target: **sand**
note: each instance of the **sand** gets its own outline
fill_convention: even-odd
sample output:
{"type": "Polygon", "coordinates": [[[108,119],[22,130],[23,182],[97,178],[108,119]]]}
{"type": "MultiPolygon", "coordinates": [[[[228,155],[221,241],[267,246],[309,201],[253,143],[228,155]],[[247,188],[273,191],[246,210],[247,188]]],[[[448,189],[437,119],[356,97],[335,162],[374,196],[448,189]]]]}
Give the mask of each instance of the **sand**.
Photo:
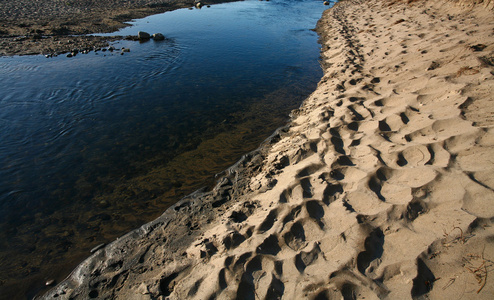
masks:
{"type": "Polygon", "coordinates": [[[358,299],[492,299],[494,292],[493,270],[494,254],[494,28],[493,3],[430,1],[395,2],[369,0],[341,2],[323,14],[318,26],[322,47],[322,65],[325,73],[316,90],[293,115],[289,125],[279,130],[256,151],[247,155],[227,172],[213,191],[194,194],[177,203],[156,220],[98,250],[66,279],[45,295],[46,299],[118,298],[123,299],[358,299]]]}

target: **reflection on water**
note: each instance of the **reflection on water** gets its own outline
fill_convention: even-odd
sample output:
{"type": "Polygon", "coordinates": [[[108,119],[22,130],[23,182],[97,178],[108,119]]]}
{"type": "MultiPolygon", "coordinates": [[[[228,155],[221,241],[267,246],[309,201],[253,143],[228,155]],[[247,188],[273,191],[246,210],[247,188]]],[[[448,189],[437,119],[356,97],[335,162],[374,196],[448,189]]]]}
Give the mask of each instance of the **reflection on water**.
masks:
{"type": "Polygon", "coordinates": [[[197,10],[178,10],[136,21],[133,27],[123,29],[120,35],[135,34],[138,30],[163,33],[168,39],[162,42],[139,43],[128,41],[119,42],[114,46],[130,48],[131,53],[94,52],[69,59],[63,56],[47,59],[41,56],[0,58],[0,267],[0,299],[29,297],[41,290],[46,279],[53,278],[60,280],[97,244],[109,241],[157,217],[170,205],[188,193],[213,182],[214,175],[228,167],[243,154],[253,149],[276,128],[284,124],[291,109],[296,108],[314,88],[322,73],[318,63],[319,51],[316,34],[312,31],[325,8],[320,1],[304,0],[259,2],[254,0],[214,6],[197,10]]]}

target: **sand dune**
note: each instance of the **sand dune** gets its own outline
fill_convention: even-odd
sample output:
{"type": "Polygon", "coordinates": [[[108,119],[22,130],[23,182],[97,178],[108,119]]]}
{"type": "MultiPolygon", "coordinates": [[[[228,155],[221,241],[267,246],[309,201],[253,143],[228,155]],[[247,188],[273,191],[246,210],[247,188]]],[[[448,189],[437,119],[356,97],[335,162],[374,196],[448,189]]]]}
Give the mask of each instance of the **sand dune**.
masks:
{"type": "Polygon", "coordinates": [[[247,156],[235,166],[212,192],[195,195],[183,200],[157,220],[99,250],[45,297],[51,298],[204,299],[422,299],[492,299],[494,292],[492,275],[494,255],[494,20],[490,3],[467,8],[453,2],[391,2],[371,0],[341,2],[324,14],[318,25],[322,46],[322,63],[325,73],[317,89],[293,115],[290,125],[280,130],[258,151],[247,156]]]}

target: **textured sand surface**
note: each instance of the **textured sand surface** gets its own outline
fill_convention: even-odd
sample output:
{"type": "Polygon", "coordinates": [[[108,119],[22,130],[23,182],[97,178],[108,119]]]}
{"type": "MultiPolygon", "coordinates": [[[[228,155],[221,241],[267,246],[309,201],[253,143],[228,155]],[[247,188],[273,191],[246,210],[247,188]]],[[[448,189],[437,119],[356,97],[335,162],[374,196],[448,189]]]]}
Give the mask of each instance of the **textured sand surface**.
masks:
{"type": "Polygon", "coordinates": [[[494,254],[494,16],[489,3],[465,8],[464,3],[419,1],[412,2],[343,1],[324,13],[318,25],[322,46],[322,62],[325,73],[317,89],[293,115],[292,122],[258,151],[249,155],[229,172],[214,191],[184,199],[160,218],[98,251],[45,297],[156,299],[354,299],[492,299],[494,292],[493,270],[494,254]]]}

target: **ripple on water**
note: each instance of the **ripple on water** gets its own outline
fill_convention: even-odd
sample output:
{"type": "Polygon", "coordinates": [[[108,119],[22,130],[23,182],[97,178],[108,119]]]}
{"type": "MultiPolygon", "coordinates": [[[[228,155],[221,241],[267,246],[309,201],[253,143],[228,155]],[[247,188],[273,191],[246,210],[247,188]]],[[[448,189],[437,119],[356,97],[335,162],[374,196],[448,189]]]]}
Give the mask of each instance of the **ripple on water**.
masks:
{"type": "MultiPolygon", "coordinates": [[[[11,64],[13,63],[4,62],[0,62],[0,75],[5,75],[14,74],[19,71],[23,71],[34,72],[38,71],[40,68],[40,66],[31,64],[19,63],[11,64]]],[[[14,58],[8,57],[4,57],[1,59],[5,61],[14,60],[14,58]]]]}

